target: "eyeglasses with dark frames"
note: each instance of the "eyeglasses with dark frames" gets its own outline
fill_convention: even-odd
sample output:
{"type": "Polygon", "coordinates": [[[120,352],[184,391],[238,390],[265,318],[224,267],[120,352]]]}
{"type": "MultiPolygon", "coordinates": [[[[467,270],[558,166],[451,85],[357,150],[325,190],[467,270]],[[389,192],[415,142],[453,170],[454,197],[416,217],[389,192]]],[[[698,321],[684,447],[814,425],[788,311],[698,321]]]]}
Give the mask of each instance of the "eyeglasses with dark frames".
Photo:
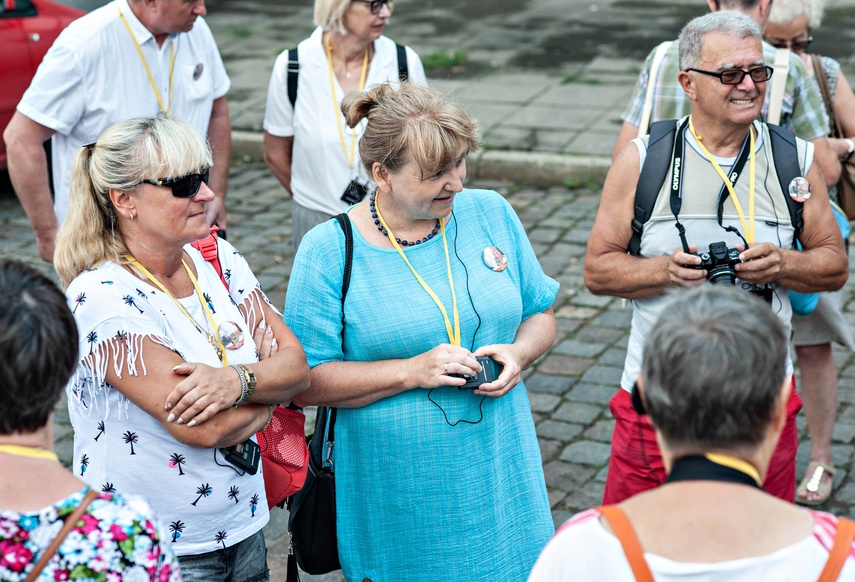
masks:
{"type": "Polygon", "coordinates": [[[375,15],[380,13],[381,9],[384,4],[388,6],[389,10],[392,11],[394,6],[394,0],[350,0],[353,2],[359,2],[369,4],[371,13],[375,15]]]}
{"type": "Polygon", "coordinates": [[[718,78],[722,84],[729,85],[737,85],[741,83],[747,74],[749,75],[754,83],[759,83],[768,81],[771,77],[773,73],[773,68],[769,66],[760,66],[749,70],[733,69],[728,69],[718,72],[708,71],[695,68],[689,68],[685,71],[692,71],[718,78]]]}
{"type": "Polygon", "coordinates": [[[770,42],[771,45],[779,49],[788,49],[794,52],[801,52],[806,50],[813,41],[812,36],[808,36],[808,39],[800,40],[777,42],[770,42]]]}
{"type": "Polygon", "coordinates": [[[210,174],[210,168],[206,168],[202,173],[193,173],[174,178],[163,178],[142,180],[138,184],[144,183],[162,187],[166,187],[171,188],[173,196],[177,198],[193,198],[199,191],[203,182],[207,185],[210,174]]]}

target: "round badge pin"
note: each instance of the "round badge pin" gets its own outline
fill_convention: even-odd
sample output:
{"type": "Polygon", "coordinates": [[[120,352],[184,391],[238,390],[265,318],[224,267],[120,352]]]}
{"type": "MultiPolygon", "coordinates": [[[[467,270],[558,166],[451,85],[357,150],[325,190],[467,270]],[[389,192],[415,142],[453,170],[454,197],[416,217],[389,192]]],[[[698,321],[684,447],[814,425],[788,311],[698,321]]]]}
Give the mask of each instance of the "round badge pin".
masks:
{"type": "Polygon", "coordinates": [[[809,181],[803,177],[795,177],[790,183],[788,188],[790,197],[797,202],[803,202],[811,197],[811,189],[809,181]]]}
{"type": "Polygon", "coordinates": [[[218,327],[217,333],[220,340],[227,350],[239,350],[244,344],[244,335],[242,330],[235,322],[229,321],[223,321],[218,327]]]}
{"type": "Polygon", "coordinates": [[[490,269],[496,272],[504,271],[508,267],[508,262],[506,257],[502,251],[496,247],[492,246],[487,246],[483,252],[483,261],[490,269]]]}

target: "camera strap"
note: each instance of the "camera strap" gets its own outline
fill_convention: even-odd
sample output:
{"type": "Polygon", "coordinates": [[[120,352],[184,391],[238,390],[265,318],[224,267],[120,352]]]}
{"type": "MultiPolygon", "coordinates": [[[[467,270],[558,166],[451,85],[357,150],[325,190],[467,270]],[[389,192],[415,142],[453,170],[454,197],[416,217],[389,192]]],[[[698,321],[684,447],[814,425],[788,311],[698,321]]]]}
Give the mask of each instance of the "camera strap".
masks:
{"type": "Polygon", "coordinates": [[[674,461],[671,471],[665,480],[665,484],[682,481],[708,480],[743,484],[759,488],[763,485],[759,473],[756,468],[744,460],[726,454],[709,453],[702,455],[693,455],[679,458],[674,461]]]}
{"type": "Polygon", "coordinates": [[[678,129],[673,148],[672,161],[670,207],[675,218],[676,224],[684,251],[688,253],[688,246],[685,236],[685,229],[679,221],[678,216],[681,209],[682,199],[685,140],[686,129],[690,126],[704,155],[713,166],[722,178],[723,183],[718,196],[717,218],[718,224],[727,231],[736,233],[745,243],[745,240],[736,228],[723,226],[723,206],[729,195],[733,196],[734,204],[746,231],[753,238],[754,182],[754,142],[753,135],[750,130],[744,139],[739,153],[735,162],[731,168],[729,176],[725,175],[720,166],[702,143],[701,137],[695,133],[689,117],[678,129]],[[734,187],[749,158],[753,161],[750,167],[751,181],[749,198],[750,212],[752,222],[750,227],[745,221],[741,208],[735,194],[734,187]]]}
{"type": "MultiPolygon", "coordinates": [[[[755,138],[750,126],[736,161],[731,170],[730,178],[726,175],[714,157],[703,144],[702,137],[695,131],[690,115],[689,120],[689,126],[703,154],[720,176],[729,195],[730,195],[746,236],[746,249],[748,242],[754,242],[755,227],[754,220],[755,185],[755,138]],[[750,159],[749,194],[749,216],[747,221],[738,199],[735,193],[734,186],[744,167],[746,157],[750,159]]],[[[738,233],[733,227],[724,228],[722,224],[723,206],[727,196],[720,190],[718,212],[718,222],[725,230],[738,233]]]]}

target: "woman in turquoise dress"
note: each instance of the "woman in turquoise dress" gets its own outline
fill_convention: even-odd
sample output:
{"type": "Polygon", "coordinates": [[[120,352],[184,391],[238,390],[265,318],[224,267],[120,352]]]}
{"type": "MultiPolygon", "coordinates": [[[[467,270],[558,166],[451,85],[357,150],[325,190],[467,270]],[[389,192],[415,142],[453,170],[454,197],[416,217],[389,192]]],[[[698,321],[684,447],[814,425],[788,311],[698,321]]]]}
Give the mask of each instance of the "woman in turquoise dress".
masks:
{"type": "Polygon", "coordinates": [[[497,192],[463,189],[467,157],[478,145],[477,123],[438,91],[406,83],[399,91],[384,84],[366,93],[349,95],[341,106],[351,127],[367,116],[367,125],[359,147],[364,166],[379,187],[369,198],[349,209],[354,246],[350,286],[342,309],[341,293],[345,255],[344,234],[334,219],[309,231],[294,260],[285,308],[285,320],[304,346],[311,369],[311,388],[296,399],[299,404],[339,407],[335,431],[336,502],[340,561],[347,580],[383,582],[401,580],[520,581],[527,575],[554,530],[528,397],[520,374],[551,346],[556,332],[552,308],[559,284],[544,274],[512,207],[497,192]],[[475,356],[489,356],[503,368],[498,378],[472,389],[461,386],[483,368],[475,356]]]}

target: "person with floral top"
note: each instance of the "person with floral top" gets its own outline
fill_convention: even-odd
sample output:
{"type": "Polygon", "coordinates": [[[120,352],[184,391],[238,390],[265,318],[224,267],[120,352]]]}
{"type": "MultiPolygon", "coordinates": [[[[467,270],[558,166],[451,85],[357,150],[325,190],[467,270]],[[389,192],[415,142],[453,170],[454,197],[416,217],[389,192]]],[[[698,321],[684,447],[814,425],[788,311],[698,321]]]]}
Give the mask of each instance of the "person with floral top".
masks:
{"type": "Polygon", "coordinates": [[[135,496],[122,497],[106,489],[91,501],[54,553],[45,552],[90,489],[79,478],[60,464],[54,451],[52,413],[77,362],[77,327],[64,296],[51,281],[33,269],[16,260],[0,259],[0,401],[0,419],[0,580],[12,582],[25,581],[42,557],[49,558],[39,574],[39,580],[86,580],[181,581],[179,567],[167,534],[147,502],[135,496]]]}

